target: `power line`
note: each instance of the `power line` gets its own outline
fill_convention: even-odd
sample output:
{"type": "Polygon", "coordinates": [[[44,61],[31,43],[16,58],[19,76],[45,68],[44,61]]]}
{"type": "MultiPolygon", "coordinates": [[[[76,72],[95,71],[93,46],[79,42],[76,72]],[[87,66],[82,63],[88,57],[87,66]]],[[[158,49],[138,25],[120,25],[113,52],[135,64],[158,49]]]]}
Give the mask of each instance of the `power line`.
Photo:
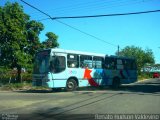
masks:
{"type": "MultiPolygon", "coordinates": [[[[70,2],[66,2],[68,3],[64,6],[65,5],[56,6],[52,9],[45,9],[50,15],[50,16],[54,15],[54,17],[65,16],[74,16],[74,12],[77,16],[80,15],[82,15],[77,13],[85,11],[85,15],[89,15],[108,14],[110,10],[110,13],[114,13],[111,11],[114,10],[109,8],[116,8],[117,10],[121,8],[120,7],[124,6],[128,6],[130,5],[134,6],[134,5],[143,3],[159,1],[160,0],[133,0],[135,1],[122,0],[116,1],[118,0],[111,0],[103,1],[94,0],[87,2],[81,1],[79,5],[79,1],[76,1],[71,4],[70,2]],[[96,12],[96,14],[93,14],[93,11],[96,12]],[[104,13],[104,11],[108,11],[107,13],[104,13]],[[103,10],[103,13],[100,13],[102,12],[103,10]],[[98,10],[101,10],[101,12],[100,11],[98,10]]],[[[38,11],[34,11],[34,13],[30,13],[33,15],[32,18],[37,20],[40,21],[48,20],[50,18],[47,18],[38,11]]]]}
{"type": "MultiPolygon", "coordinates": [[[[57,14],[59,15],[60,13],[64,14],[64,13],[66,14],[67,12],[67,14],[74,11],[74,12],[77,11],[75,12],[84,11],[84,9],[86,14],[86,12],[90,12],[90,10],[93,11],[93,10],[95,11],[99,10],[103,8],[105,8],[105,10],[104,11],[109,8],[125,6],[126,5],[130,5],[130,4],[132,5],[140,3],[148,2],[152,0],[133,0],[135,1],[122,0],[118,1],[116,0],[110,1],[112,0],[104,1],[94,1],[94,0],[91,2],[92,1],[88,2],[83,3],[85,2],[82,3],[81,1],[81,4],[74,4],[67,6],[67,5],[52,9],[52,10],[50,9],[46,10],[47,12],[52,11],[57,11],[52,13],[57,14]]],[[[35,14],[37,13],[32,13],[35,14]]]]}
{"type": "Polygon", "coordinates": [[[23,0],[19,0],[31,7],[35,9],[43,14],[47,16],[51,19],[53,18],[48,14],[35,7],[28,3],[23,0]]]}
{"type": "MultiPolygon", "coordinates": [[[[70,19],[83,18],[92,18],[101,17],[114,16],[120,16],[131,15],[140,14],[144,14],[151,13],[160,12],[160,10],[154,10],[150,11],[145,11],[137,12],[123,13],[111,14],[97,15],[82,16],[75,16],[61,17],[52,17],[51,19],[55,19],[53,20],[60,19],[70,19]]],[[[44,19],[41,20],[45,20],[50,19],[50,18],[46,18],[44,19]]]]}
{"type": "Polygon", "coordinates": [[[74,27],[63,22],[59,20],[55,20],[58,22],[64,25],[69,27],[82,33],[96,39],[100,41],[111,45],[115,47],[117,47],[117,46],[108,42],[97,37],[88,33],[74,27]]]}
{"type": "MultiPolygon", "coordinates": [[[[115,47],[117,47],[117,46],[108,42],[106,42],[106,41],[99,38],[95,36],[81,30],[77,28],[63,22],[59,20],[55,20],[58,22],[73,29],[80,32],[93,38],[102,42],[106,43],[115,47]]],[[[33,6],[34,5],[31,5],[23,0],[19,0],[31,7],[37,10],[43,14],[49,17],[49,19],[54,20],[50,15],[33,6]]]]}
{"type": "Polygon", "coordinates": [[[50,11],[56,11],[56,14],[58,10],[61,12],[66,12],[66,10],[74,11],[80,8],[80,9],[84,9],[85,7],[90,8],[90,6],[94,7],[92,6],[95,5],[97,6],[98,3],[102,4],[103,6],[106,1],[102,1],[94,2],[96,1],[92,2],[94,1],[90,2],[86,2],[85,4],[82,2],[79,4],[78,5],[76,0],[75,3],[76,4],[71,4],[67,6],[65,5],[66,6],[62,5],[64,6],[58,6],[60,7],[56,8],[56,5],[54,9],[47,10],[45,10],[49,12],[50,11]]]}

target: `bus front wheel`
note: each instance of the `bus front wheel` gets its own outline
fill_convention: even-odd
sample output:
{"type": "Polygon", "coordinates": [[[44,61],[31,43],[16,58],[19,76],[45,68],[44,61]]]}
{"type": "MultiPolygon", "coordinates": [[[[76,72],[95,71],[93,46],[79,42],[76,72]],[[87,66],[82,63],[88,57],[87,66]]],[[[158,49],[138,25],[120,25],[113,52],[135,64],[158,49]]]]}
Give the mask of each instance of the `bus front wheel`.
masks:
{"type": "Polygon", "coordinates": [[[67,82],[66,87],[67,91],[72,91],[76,90],[77,86],[77,82],[73,79],[69,79],[67,82]]]}

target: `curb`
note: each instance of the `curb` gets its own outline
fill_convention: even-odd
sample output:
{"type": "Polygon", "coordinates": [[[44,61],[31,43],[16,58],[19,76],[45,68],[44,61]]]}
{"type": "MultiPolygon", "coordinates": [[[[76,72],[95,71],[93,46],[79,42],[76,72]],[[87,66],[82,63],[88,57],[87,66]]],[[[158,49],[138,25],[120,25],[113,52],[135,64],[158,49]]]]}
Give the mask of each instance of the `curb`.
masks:
{"type": "Polygon", "coordinates": [[[151,79],[145,79],[143,80],[138,80],[138,81],[133,83],[127,84],[125,85],[130,85],[134,84],[139,83],[150,80],[151,79]]]}

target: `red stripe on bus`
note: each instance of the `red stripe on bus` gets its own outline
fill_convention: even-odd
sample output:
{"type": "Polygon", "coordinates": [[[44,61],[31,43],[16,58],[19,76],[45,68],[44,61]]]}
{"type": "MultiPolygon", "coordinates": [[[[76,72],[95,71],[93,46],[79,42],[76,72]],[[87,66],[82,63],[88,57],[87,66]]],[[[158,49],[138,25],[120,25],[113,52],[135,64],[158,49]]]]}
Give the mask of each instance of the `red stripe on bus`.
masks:
{"type": "Polygon", "coordinates": [[[87,79],[90,85],[93,86],[99,86],[94,80],[90,74],[92,71],[93,70],[85,69],[84,75],[84,79],[87,79]]]}

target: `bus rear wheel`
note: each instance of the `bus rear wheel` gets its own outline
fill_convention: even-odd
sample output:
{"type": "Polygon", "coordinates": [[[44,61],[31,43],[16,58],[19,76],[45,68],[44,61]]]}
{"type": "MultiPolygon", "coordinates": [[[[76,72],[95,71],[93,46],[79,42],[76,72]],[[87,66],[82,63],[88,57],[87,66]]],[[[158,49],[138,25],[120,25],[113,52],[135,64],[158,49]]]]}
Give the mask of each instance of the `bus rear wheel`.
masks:
{"type": "Polygon", "coordinates": [[[66,87],[67,91],[72,91],[76,90],[77,86],[77,82],[73,79],[69,79],[66,84],[66,87]]]}

